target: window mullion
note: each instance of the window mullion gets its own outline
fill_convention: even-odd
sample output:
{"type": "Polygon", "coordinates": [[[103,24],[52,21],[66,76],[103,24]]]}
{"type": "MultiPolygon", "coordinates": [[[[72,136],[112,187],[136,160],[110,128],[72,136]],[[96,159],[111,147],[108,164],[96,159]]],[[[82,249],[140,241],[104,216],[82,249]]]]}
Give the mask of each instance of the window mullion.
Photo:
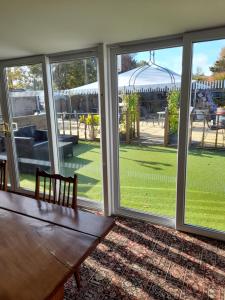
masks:
{"type": "Polygon", "coordinates": [[[180,114],[179,131],[178,159],[177,170],[177,192],[176,215],[176,228],[178,229],[184,224],[185,206],[186,175],[187,155],[188,144],[189,122],[190,96],[191,98],[191,84],[192,62],[192,44],[188,38],[184,38],[183,53],[182,79],[181,86],[180,114]]]}
{"type": "Polygon", "coordinates": [[[51,70],[49,61],[48,57],[44,56],[43,67],[43,75],[44,91],[45,95],[46,115],[48,131],[49,151],[49,157],[51,164],[51,169],[53,173],[59,173],[59,156],[57,144],[57,125],[56,120],[55,107],[53,99],[52,83],[51,76],[51,70]]]}
{"type": "Polygon", "coordinates": [[[6,72],[5,67],[1,65],[0,68],[0,95],[1,107],[3,119],[6,123],[8,123],[11,134],[12,132],[11,136],[5,137],[8,166],[9,176],[10,176],[11,190],[15,191],[18,189],[19,185],[19,176],[18,165],[16,157],[17,157],[16,150],[15,142],[13,136],[12,120],[10,103],[9,98],[9,93],[8,89],[6,72]]]}

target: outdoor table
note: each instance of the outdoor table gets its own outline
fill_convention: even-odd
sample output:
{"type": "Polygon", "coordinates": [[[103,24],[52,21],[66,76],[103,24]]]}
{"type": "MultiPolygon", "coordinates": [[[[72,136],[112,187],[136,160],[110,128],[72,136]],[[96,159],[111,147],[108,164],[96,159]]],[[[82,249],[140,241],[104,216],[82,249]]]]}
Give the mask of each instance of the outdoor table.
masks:
{"type": "Polygon", "coordinates": [[[0,254],[0,272],[1,276],[0,285],[0,299],[35,300],[51,299],[58,300],[63,299],[64,291],[64,284],[91,252],[95,249],[98,244],[111,229],[115,223],[112,218],[99,216],[71,208],[67,208],[11,193],[0,191],[0,237],[1,241],[0,254]]]}

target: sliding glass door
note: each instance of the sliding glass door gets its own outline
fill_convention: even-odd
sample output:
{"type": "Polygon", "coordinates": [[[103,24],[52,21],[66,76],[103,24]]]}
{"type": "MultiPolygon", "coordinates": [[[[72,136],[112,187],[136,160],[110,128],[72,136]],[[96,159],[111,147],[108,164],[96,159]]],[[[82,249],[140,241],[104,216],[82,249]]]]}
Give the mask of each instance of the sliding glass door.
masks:
{"type": "Polygon", "coordinates": [[[169,219],[174,219],[176,212],[176,189],[177,155],[180,102],[180,94],[182,67],[182,47],[172,47],[143,51],[129,52],[117,55],[117,73],[118,105],[117,110],[119,142],[119,159],[120,197],[119,210],[129,212],[137,212],[169,219]]]}
{"type": "MultiPolygon", "coordinates": [[[[35,174],[38,167],[49,172],[56,172],[66,176],[78,175],[78,200],[84,200],[85,204],[101,208],[104,190],[101,179],[105,176],[102,168],[101,157],[102,153],[101,134],[104,127],[101,123],[100,112],[103,106],[99,101],[99,92],[100,82],[105,77],[98,71],[100,62],[104,60],[98,54],[99,47],[84,53],[64,55],[59,58],[42,56],[0,62],[2,118],[7,128],[7,134],[0,134],[0,154],[2,159],[7,157],[9,162],[11,178],[13,181],[12,190],[32,194],[35,189],[35,174]],[[6,144],[10,145],[6,155],[6,144]]],[[[104,91],[100,98],[104,99],[104,91]]]]}
{"type": "Polygon", "coordinates": [[[45,170],[50,171],[51,164],[49,158],[49,145],[47,129],[46,108],[43,83],[42,64],[29,64],[17,66],[17,65],[4,68],[6,83],[6,97],[3,105],[8,108],[8,122],[7,127],[12,131],[7,133],[9,136],[2,136],[2,156],[6,149],[5,146],[7,138],[15,147],[10,147],[13,151],[13,155],[9,156],[11,160],[14,159],[14,178],[17,177],[17,188],[20,188],[32,191],[35,189],[35,180],[36,168],[40,168],[45,170]]]}
{"type": "Polygon", "coordinates": [[[224,179],[225,175],[225,90],[224,86],[225,74],[225,39],[213,40],[193,43],[192,76],[192,82],[190,108],[189,147],[187,161],[187,182],[186,189],[185,224],[221,231],[225,231],[225,183],[224,179]]]}
{"type": "Polygon", "coordinates": [[[65,59],[61,62],[56,62],[51,64],[52,83],[56,125],[57,131],[57,144],[59,155],[59,169],[61,174],[72,177],[74,173],[78,174],[78,197],[85,200],[102,201],[101,157],[101,149],[100,145],[101,139],[99,97],[98,90],[99,88],[97,66],[97,57],[92,57],[69,60],[65,59]]]}

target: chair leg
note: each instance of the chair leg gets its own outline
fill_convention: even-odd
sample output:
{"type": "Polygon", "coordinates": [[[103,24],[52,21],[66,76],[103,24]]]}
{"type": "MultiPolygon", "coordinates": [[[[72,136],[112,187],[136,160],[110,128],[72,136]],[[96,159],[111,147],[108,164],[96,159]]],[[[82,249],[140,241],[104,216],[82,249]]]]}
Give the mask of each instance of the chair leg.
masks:
{"type": "Polygon", "coordinates": [[[80,290],[81,286],[80,273],[80,268],[79,268],[75,271],[74,275],[76,282],[78,290],[80,290]]]}

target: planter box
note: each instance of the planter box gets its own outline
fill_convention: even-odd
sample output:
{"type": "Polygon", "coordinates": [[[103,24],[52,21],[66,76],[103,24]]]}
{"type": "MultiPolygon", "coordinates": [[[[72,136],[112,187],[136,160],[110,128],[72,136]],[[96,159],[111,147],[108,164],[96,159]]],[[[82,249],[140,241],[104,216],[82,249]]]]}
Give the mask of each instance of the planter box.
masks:
{"type": "Polygon", "coordinates": [[[98,130],[94,129],[94,131],[91,127],[91,129],[87,129],[87,138],[88,140],[92,140],[92,141],[96,139],[98,132],[98,130]]]}
{"type": "MultiPolygon", "coordinates": [[[[120,141],[126,142],[126,133],[122,132],[119,133],[120,141]]],[[[129,139],[131,140],[135,138],[135,131],[133,130],[129,132],[131,133],[130,134],[129,139]]]]}
{"type": "Polygon", "coordinates": [[[169,142],[169,145],[177,145],[178,141],[178,134],[176,133],[172,133],[174,134],[169,134],[169,140],[168,138],[169,142]]]}

